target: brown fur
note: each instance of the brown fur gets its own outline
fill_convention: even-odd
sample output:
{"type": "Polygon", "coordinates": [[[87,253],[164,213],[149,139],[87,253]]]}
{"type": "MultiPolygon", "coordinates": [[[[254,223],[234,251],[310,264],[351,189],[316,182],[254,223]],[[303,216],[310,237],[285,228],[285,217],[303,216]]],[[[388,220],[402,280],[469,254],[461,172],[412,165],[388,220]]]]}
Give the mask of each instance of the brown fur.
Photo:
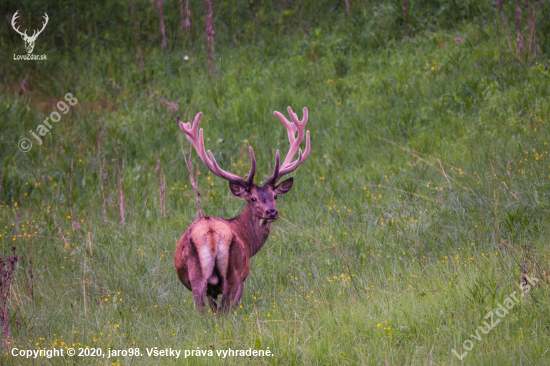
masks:
{"type": "Polygon", "coordinates": [[[200,311],[204,312],[206,296],[213,311],[218,312],[218,296],[222,294],[221,306],[223,311],[227,311],[231,307],[236,306],[242,295],[244,283],[250,271],[250,258],[258,252],[267,240],[271,229],[271,223],[279,217],[276,208],[276,195],[288,192],[292,184],[292,178],[275,187],[267,185],[262,187],[254,186],[249,192],[231,188],[234,194],[245,198],[248,202],[240,215],[232,219],[227,220],[211,217],[202,218],[193,222],[178,242],[175,254],[174,263],[180,280],[193,294],[194,300],[200,311]],[[260,220],[265,220],[262,225],[260,220]]]}
{"type": "Polygon", "coordinates": [[[257,186],[253,181],[256,170],[256,162],[252,147],[249,147],[251,162],[250,170],[246,179],[220,168],[211,152],[205,150],[203,130],[199,128],[202,111],[197,114],[193,123],[183,123],[178,116],[178,123],[195,149],[199,157],[212,173],[228,181],[231,192],[236,196],[246,199],[247,203],[242,213],[237,217],[227,220],[206,217],[193,222],[179,241],[176,250],[174,262],[180,280],[193,294],[194,300],[200,311],[204,312],[206,295],[213,311],[218,311],[217,297],[222,294],[221,308],[225,311],[237,304],[242,295],[244,283],[250,270],[250,258],[260,250],[269,236],[271,225],[279,216],[276,206],[277,196],[290,190],[293,183],[293,177],[277,185],[281,177],[292,172],[306,159],[310,152],[310,134],[304,130],[308,119],[308,112],[306,107],[301,122],[289,106],[287,109],[293,122],[289,122],[280,112],[274,112],[286,129],[291,148],[281,165],[280,161],[279,150],[276,151],[273,173],[266,181],[265,186],[257,186]],[[299,147],[305,136],[306,146],[304,152],[299,147]],[[298,159],[293,162],[294,156],[298,151],[298,159]]]}

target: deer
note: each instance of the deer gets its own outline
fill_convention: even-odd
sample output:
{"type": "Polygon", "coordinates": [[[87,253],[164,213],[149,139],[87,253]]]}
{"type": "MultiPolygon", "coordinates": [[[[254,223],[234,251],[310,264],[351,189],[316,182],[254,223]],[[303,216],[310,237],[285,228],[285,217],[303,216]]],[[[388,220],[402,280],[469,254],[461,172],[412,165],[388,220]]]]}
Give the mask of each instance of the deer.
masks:
{"type": "Polygon", "coordinates": [[[17,10],[12,18],[11,23],[13,28],[17,33],[21,35],[25,43],[25,47],[28,54],[32,53],[34,48],[36,39],[42,32],[45,28],[48,22],[49,18],[46,12],[43,17],[45,20],[43,23],[42,29],[38,31],[34,30],[32,36],[28,36],[26,32],[27,30],[23,32],[19,31],[19,27],[16,28],[16,21],[19,16],[17,10]]]}
{"type": "Polygon", "coordinates": [[[293,177],[278,183],[281,178],[297,169],[310,154],[310,134],[304,130],[308,119],[308,110],[304,107],[302,120],[288,107],[292,122],[288,121],[284,115],[275,110],[274,115],[281,121],[287,131],[290,148],[282,164],[280,163],[279,150],[276,150],[274,167],[271,175],[261,187],[253,182],[256,171],[256,161],[253,148],[249,145],[250,169],[246,179],[220,168],[210,150],[205,151],[203,129],[198,130],[202,112],[197,113],[192,125],[188,122],[184,123],[177,119],[179,125],[205,165],[213,174],[229,182],[229,189],[233,195],[246,200],[246,205],[239,215],[230,219],[224,219],[213,217],[201,217],[191,224],[178,242],[175,253],[174,262],[178,277],[185,287],[191,291],[197,308],[204,314],[206,296],[213,313],[225,312],[236,307],[242,296],[244,283],[250,271],[250,258],[258,253],[267,240],[271,230],[271,224],[280,217],[276,205],[278,196],[289,192],[293,184],[293,177]],[[306,136],[306,146],[304,152],[299,147],[306,136]],[[222,295],[221,304],[217,301],[220,294],[222,295]],[[294,160],[297,150],[298,158],[294,160]]]}

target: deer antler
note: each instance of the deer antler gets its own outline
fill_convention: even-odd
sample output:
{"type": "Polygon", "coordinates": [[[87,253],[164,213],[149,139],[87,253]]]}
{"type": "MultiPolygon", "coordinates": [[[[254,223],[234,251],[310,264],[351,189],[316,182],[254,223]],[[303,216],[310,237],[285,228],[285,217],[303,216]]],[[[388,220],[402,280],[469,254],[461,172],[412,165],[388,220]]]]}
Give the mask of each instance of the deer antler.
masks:
{"type": "Polygon", "coordinates": [[[28,37],[32,40],[36,40],[36,39],[40,33],[41,34],[42,32],[45,28],[48,22],[49,18],[45,12],[44,18],[45,20],[45,22],[43,22],[43,26],[41,30],[37,32],[36,30],[33,31],[33,35],[30,37],[28,37]]]}
{"type": "Polygon", "coordinates": [[[305,132],[305,128],[308,118],[308,112],[307,108],[303,107],[303,118],[300,122],[297,115],[292,110],[290,106],[287,109],[293,122],[289,122],[284,115],[276,111],[273,113],[283,124],[287,130],[288,137],[290,144],[290,149],[281,166],[279,159],[279,150],[276,151],[276,160],[273,174],[268,178],[267,183],[274,186],[281,177],[295,170],[308,156],[310,152],[310,138],[309,131],[305,132]],[[304,138],[304,134],[306,138],[306,145],[304,153],[299,147],[304,138]],[[299,150],[298,160],[292,162],[296,153],[299,150]],[[297,138],[296,136],[296,132],[298,132],[297,138]]]}
{"type": "Polygon", "coordinates": [[[25,29],[24,33],[23,33],[19,31],[19,25],[16,29],[16,25],[15,24],[18,17],[19,17],[18,12],[17,10],[13,15],[11,23],[14,30],[23,37],[26,38],[28,38],[28,34],[27,36],[26,31],[25,29]]]}
{"type": "Polygon", "coordinates": [[[177,119],[181,129],[184,131],[188,140],[194,147],[201,159],[209,169],[212,172],[219,177],[234,182],[238,182],[244,187],[250,187],[252,186],[256,168],[256,162],[252,146],[249,148],[251,163],[251,167],[247,178],[245,179],[235,174],[226,171],[220,168],[210,150],[205,151],[203,129],[198,129],[202,113],[200,111],[196,116],[192,126],[190,122],[185,123],[181,122],[179,116],[177,119]]]}

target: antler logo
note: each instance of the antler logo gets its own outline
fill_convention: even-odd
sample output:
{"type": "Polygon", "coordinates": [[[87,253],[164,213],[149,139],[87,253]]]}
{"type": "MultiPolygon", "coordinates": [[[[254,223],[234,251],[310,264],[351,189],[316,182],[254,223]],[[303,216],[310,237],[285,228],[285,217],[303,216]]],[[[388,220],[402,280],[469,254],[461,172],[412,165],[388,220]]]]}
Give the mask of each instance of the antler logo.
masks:
{"type": "Polygon", "coordinates": [[[28,54],[32,53],[34,48],[35,42],[39,34],[41,34],[47,24],[49,19],[46,12],[44,16],[45,21],[43,24],[42,29],[39,31],[34,30],[32,36],[28,36],[26,32],[27,30],[23,32],[19,31],[19,27],[16,28],[16,21],[19,16],[17,11],[13,16],[11,24],[14,30],[21,35],[25,43],[25,47],[28,54]]]}

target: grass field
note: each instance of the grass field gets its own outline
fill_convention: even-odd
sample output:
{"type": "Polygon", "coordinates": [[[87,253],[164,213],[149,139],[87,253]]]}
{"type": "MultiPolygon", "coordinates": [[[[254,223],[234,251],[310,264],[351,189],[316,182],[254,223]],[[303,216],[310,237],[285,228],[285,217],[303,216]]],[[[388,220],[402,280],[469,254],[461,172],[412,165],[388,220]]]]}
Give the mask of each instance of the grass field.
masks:
{"type": "MultiPolygon", "coordinates": [[[[11,319],[10,346],[22,349],[81,348],[141,349],[142,357],[59,357],[32,361],[2,353],[1,364],[104,365],[270,364],[291,365],[547,365],[550,359],[550,249],[549,73],[545,53],[531,62],[518,62],[508,54],[502,28],[499,45],[494,25],[464,21],[451,29],[436,29],[364,49],[340,30],[320,28],[258,43],[216,46],[215,75],[209,76],[202,46],[166,51],[146,47],[146,84],[132,51],[97,47],[92,54],[47,50],[48,62],[20,64],[10,60],[0,92],[0,202],[0,238],[2,257],[10,256],[13,245],[21,256],[6,305],[11,319]],[[194,198],[181,151],[177,115],[188,121],[202,110],[206,144],[223,168],[244,175],[249,169],[248,146],[253,146],[258,163],[257,184],[268,177],[276,149],[289,149],[285,129],[272,114],[289,106],[298,111],[308,106],[312,153],[295,174],[294,188],[278,202],[281,216],[264,248],[251,260],[251,270],[238,311],[227,315],[198,314],[191,293],[178,281],[172,262],[176,243],[195,218],[194,198]],[[38,144],[31,135],[68,92],[78,99],[38,144]],[[481,331],[489,311],[495,311],[515,290],[518,302],[487,335],[481,331]],[[213,357],[147,357],[146,348],[213,351],[213,357]],[[272,357],[217,357],[216,350],[269,349],[272,357]],[[539,280],[524,297],[519,295],[523,272],[539,280]],[[117,166],[125,161],[121,183],[126,223],[121,222],[117,166]],[[104,224],[100,183],[100,160],[103,168],[107,220],[104,224]],[[31,151],[22,154],[16,145],[22,136],[34,142],[31,151]],[[166,179],[165,204],[161,202],[159,175],[166,179]],[[23,77],[27,91],[20,94],[23,77]],[[97,149],[102,130],[101,153],[97,149]],[[168,105],[177,102],[178,111],[168,105]]],[[[237,215],[245,204],[232,196],[226,183],[201,167],[199,183],[206,215],[227,218],[237,215]]]]}

